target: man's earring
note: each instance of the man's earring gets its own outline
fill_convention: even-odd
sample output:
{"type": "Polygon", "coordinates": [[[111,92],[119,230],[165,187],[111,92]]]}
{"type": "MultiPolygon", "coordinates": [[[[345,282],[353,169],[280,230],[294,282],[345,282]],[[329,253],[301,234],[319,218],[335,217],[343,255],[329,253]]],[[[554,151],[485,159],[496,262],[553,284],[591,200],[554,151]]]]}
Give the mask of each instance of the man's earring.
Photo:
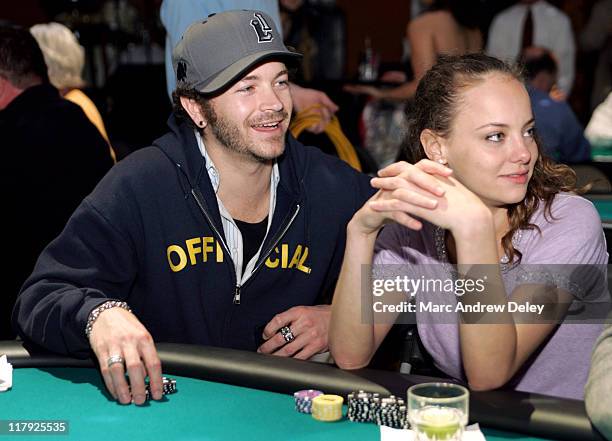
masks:
{"type": "Polygon", "coordinates": [[[205,126],[205,123],[202,119],[200,122],[199,120],[198,126],[202,128],[206,127],[205,126]]]}

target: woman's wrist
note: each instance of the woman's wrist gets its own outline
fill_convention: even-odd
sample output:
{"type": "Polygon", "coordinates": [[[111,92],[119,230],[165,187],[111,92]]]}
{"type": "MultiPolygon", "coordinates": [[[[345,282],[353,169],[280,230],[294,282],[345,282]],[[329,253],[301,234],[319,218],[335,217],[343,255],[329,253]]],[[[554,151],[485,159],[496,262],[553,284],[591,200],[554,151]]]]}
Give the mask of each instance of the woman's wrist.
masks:
{"type": "Polygon", "coordinates": [[[368,240],[375,239],[383,225],[376,227],[371,227],[364,225],[364,222],[359,218],[361,214],[359,210],[347,224],[347,242],[349,238],[353,240],[361,240],[359,239],[368,240]]]}
{"type": "Polygon", "coordinates": [[[470,211],[470,214],[465,216],[465,218],[455,226],[451,227],[451,231],[456,241],[478,241],[484,238],[495,237],[495,227],[491,211],[487,208],[483,206],[481,209],[470,211]]]}

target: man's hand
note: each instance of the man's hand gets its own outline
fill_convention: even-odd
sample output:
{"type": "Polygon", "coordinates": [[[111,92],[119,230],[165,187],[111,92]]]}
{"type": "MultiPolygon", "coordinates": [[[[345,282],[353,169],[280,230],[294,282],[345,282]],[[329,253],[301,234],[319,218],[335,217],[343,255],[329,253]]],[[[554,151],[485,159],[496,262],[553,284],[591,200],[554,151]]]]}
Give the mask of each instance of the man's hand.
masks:
{"type": "Polygon", "coordinates": [[[122,404],[136,403],[142,405],[145,401],[145,379],[148,374],[150,384],[150,391],[153,399],[158,400],[162,398],[162,386],[161,363],[156,351],[152,337],[149,333],[133,314],[121,308],[111,308],[102,312],[94,323],[90,336],[90,344],[97,357],[105,384],[110,394],[122,404]],[[108,366],[108,361],[111,356],[120,356],[124,359],[124,363],[114,363],[108,366]],[[129,376],[130,385],[129,387],[125,376],[126,370],[129,376]]]}
{"type": "Polygon", "coordinates": [[[276,315],[264,328],[263,338],[267,341],[258,348],[258,352],[286,357],[292,357],[305,360],[318,353],[326,351],[328,347],[328,333],[331,310],[330,305],[317,305],[315,306],[296,306],[276,315]],[[279,331],[285,326],[289,327],[295,339],[288,343],[279,331]]]}
{"type": "Polygon", "coordinates": [[[556,85],[555,84],[551,90],[550,89],[549,95],[552,99],[559,102],[564,101],[567,99],[567,94],[556,85]]]}
{"type": "Polygon", "coordinates": [[[306,130],[316,134],[322,133],[334,114],[339,108],[324,92],[313,89],[304,88],[293,83],[290,83],[290,89],[295,110],[298,112],[309,108],[314,112],[321,114],[321,122],[313,126],[307,128],[306,130]]]}

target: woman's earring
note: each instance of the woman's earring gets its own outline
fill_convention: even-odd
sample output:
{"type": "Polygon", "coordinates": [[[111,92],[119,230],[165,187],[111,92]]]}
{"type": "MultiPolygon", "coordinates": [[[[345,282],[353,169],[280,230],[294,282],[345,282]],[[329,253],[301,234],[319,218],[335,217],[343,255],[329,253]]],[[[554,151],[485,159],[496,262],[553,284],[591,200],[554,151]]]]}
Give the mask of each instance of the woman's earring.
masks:
{"type": "Polygon", "coordinates": [[[438,160],[437,158],[437,162],[443,165],[447,164],[446,163],[446,162],[443,158],[439,158],[438,160]]]}

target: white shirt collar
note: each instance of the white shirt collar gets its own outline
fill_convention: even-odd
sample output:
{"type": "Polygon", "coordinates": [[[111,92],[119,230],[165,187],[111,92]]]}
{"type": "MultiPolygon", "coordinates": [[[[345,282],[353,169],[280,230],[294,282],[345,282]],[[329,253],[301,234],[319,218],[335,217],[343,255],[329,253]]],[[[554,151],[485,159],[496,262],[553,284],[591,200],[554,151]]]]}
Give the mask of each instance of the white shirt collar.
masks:
{"type": "MultiPolygon", "coordinates": [[[[220,184],[220,177],[218,171],[215,166],[212,160],[207,151],[202,137],[198,131],[194,130],[199,150],[205,159],[206,164],[206,168],[216,195],[220,184]]],[[[276,188],[280,180],[280,176],[279,169],[277,161],[275,161],[273,167],[271,175],[271,179],[270,183],[272,188],[276,188]]]]}

